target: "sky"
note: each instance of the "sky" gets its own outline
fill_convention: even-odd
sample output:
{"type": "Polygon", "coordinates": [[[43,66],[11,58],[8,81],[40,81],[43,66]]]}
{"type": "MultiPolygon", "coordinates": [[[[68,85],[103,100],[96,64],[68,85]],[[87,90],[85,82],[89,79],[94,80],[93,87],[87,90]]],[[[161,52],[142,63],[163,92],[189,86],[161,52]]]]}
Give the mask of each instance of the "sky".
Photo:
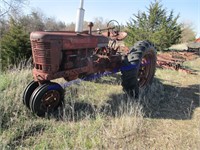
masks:
{"type": "MultiPolygon", "coordinates": [[[[150,3],[150,0],[84,0],[85,17],[84,18],[85,21],[93,21],[94,18],[101,17],[105,20],[109,20],[116,19],[119,23],[126,24],[133,15],[133,14],[137,14],[138,11],[146,11],[150,3]]],[[[26,9],[26,13],[30,13],[32,9],[37,9],[42,11],[46,16],[51,17],[55,17],[58,21],[62,21],[68,23],[75,22],[76,18],[76,12],[80,5],[80,0],[29,0],[29,4],[26,9]]],[[[174,14],[176,15],[180,14],[179,22],[183,24],[183,22],[192,24],[192,26],[196,32],[198,37],[200,37],[200,0],[161,0],[161,4],[163,5],[163,8],[167,8],[168,11],[174,10],[174,14]]]]}

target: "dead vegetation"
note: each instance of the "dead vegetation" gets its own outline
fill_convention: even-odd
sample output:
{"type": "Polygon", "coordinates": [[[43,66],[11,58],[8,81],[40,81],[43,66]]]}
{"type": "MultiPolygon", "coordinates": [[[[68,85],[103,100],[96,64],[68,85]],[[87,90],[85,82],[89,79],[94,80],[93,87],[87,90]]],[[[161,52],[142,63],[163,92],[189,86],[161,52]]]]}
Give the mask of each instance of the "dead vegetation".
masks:
{"type": "MultiPolygon", "coordinates": [[[[197,75],[183,73],[171,70],[157,69],[155,80],[149,89],[141,92],[139,100],[130,99],[122,90],[120,83],[120,74],[116,74],[92,81],[85,81],[66,88],[65,95],[65,107],[61,109],[53,116],[48,116],[45,118],[39,118],[35,116],[23,106],[21,99],[23,90],[32,77],[30,69],[17,69],[1,74],[0,81],[7,81],[0,84],[1,95],[0,112],[1,112],[0,121],[1,126],[0,131],[0,149],[200,149],[200,94],[199,89],[200,81],[198,80],[200,77],[200,58],[194,60],[184,62],[183,65],[188,68],[195,70],[197,75]]],[[[57,82],[64,82],[60,80],[57,82]]]]}

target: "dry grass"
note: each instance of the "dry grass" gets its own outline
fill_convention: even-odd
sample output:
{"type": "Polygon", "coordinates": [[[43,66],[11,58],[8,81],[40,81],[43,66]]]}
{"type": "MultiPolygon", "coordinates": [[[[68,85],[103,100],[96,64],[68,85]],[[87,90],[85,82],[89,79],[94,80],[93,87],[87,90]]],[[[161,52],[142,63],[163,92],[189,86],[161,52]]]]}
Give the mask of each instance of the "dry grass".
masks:
{"type": "Polygon", "coordinates": [[[187,47],[188,43],[181,43],[183,44],[178,44],[174,45],[169,48],[170,49],[183,50],[187,50],[188,49],[188,45],[187,47]]]}
{"type": "MultiPolygon", "coordinates": [[[[108,77],[104,77],[99,80],[91,82],[82,82],[78,85],[73,85],[66,89],[65,96],[66,105],[63,110],[59,110],[59,115],[52,116],[49,118],[39,118],[32,114],[22,103],[22,93],[27,84],[32,80],[31,69],[26,69],[20,70],[16,69],[0,75],[0,95],[1,99],[0,108],[0,149],[200,149],[200,101],[199,97],[200,73],[200,59],[185,63],[186,66],[196,70],[199,75],[191,75],[169,70],[157,70],[155,79],[148,91],[143,91],[140,95],[140,99],[137,101],[129,98],[124,94],[120,85],[120,76],[119,74],[108,77]]],[[[57,82],[63,82],[61,79],[57,82]]]]}

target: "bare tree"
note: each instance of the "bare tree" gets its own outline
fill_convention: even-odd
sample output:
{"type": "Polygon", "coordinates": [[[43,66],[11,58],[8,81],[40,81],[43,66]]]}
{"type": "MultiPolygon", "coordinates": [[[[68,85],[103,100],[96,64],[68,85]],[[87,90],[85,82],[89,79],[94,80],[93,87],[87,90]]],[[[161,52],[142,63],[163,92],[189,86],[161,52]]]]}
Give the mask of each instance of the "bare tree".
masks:
{"type": "Polygon", "coordinates": [[[61,31],[65,29],[66,27],[65,23],[60,21],[58,22],[55,18],[51,17],[50,18],[46,18],[44,21],[45,26],[45,30],[54,31],[61,31]]]}
{"type": "Polygon", "coordinates": [[[38,31],[46,30],[49,31],[60,31],[65,30],[66,26],[64,22],[58,21],[53,17],[47,17],[42,11],[38,10],[35,10],[30,13],[32,14],[26,15],[22,15],[17,19],[18,21],[24,28],[27,32],[38,31]]]}
{"type": "Polygon", "coordinates": [[[107,22],[108,24],[109,20],[105,20],[105,19],[101,17],[97,17],[93,19],[94,25],[94,27],[92,28],[96,29],[100,28],[98,29],[103,29],[107,27],[107,22]]]}
{"type": "Polygon", "coordinates": [[[26,30],[27,31],[29,32],[36,31],[36,30],[39,31],[45,30],[45,25],[44,21],[45,19],[45,15],[43,14],[44,13],[38,10],[34,10],[36,11],[32,11],[31,14],[27,15],[24,15],[20,16],[18,20],[21,24],[26,30]]]}
{"type": "Polygon", "coordinates": [[[194,29],[193,24],[188,22],[184,22],[182,25],[182,29],[181,40],[182,43],[193,41],[194,41],[196,37],[196,33],[194,29]]]}
{"type": "Polygon", "coordinates": [[[21,9],[27,0],[1,0],[0,3],[0,18],[1,18],[12,12],[13,12],[15,13],[21,9]]]}

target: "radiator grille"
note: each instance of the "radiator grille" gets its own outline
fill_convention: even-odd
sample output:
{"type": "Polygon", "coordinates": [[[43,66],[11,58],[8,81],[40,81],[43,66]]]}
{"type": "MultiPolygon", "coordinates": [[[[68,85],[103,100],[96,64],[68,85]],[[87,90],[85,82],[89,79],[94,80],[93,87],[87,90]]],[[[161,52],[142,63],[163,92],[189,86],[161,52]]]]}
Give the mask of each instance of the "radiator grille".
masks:
{"type": "Polygon", "coordinates": [[[35,49],[49,49],[50,51],[51,45],[49,42],[32,42],[32,47],[35,49]]]}
{"type": "Polygon", "coordinates": [[[50,57],[50,50],[44,50],[46,51],[42,50],[36,49],[34,51],[34,55],[40,57],[50,57]]]}
{"type": "Polygon", "coordinates": [[[40,57],[35,57],[35,62],[37,63],[46,65],[47,64],[51,64],[50,58],[40,57]]]}
{"type": "Polygon", "coordinates": [[[51,66],[51,44],[47,42],[35,42],[35,41],[31,43],[32,45],[32,50],[34,59],[35,67],[36,69],[41,70],[47,72],[45,71],[50,71],[51,69],[50,64],[51,66]]]}

